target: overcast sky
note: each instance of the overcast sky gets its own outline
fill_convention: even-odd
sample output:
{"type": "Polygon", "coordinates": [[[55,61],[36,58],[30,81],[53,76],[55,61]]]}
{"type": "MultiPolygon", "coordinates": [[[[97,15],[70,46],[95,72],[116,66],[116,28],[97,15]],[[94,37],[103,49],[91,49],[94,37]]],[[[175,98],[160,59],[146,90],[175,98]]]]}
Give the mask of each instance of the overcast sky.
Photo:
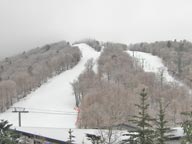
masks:
{"type": "Polygon", "coordinates": [[[128,44],[138,42],[145,41],[149,42],[153,41],[162,40],[186,39],[192,41],[192,0],[0,0],[0,56],[7,56],[42,45],[62,40],[75,41],[84,38],[93,38],[104,41],[110,41],[123,42],[128,44]]]}

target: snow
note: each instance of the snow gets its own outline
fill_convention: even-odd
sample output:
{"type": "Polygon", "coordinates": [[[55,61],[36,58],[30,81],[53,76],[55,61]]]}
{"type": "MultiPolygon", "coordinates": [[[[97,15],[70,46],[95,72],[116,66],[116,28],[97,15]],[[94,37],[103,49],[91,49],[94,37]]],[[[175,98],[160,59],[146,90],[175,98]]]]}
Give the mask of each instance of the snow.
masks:
{"type": "MultiPolygon", "coordinates": [[[[68,131],[70,127],[73,130],[75,137],[76,142],[81,143],[83,141],[88,144],[87,138],[85,137],[86,133],[99,135],[99,130],[87,129],[76,129],[77,111],[74,109],[75,105],[75,98],[72,90],[71,83],[78,78],[85,68],[84,65],[89,59],[93,58],[94,62],[96,63],[99,56],[100,56],[100,52],[96,52],[93,48],[85,44],[77,44],[79,45],[74,45],[79,47],[82,53],[82,57],[79,63],[73,68],[69,70],[64,72],[57,76],[51,79],[46,83],[23,99],[21,101],[14,104],[13,107],[17,107],[26,108],[24,109],[30,112],[22,114],[22,127],[18,127],[18,113],[12,113],[13,108],[8,110],[4,113],[0,114],[0,119],[4,119],[9,121],[18,130],[51,138],[66,141],[68,138],[68,131]]],[[[159,57],[146,53],[134,51],[134,56],[139,63],[143,66],[144,71],[149,72],[159,73],[160,70],[164,70],[164,76],[167,82],[172,82],[181,83],[175,80],[168,72],[167,68],[163,65],[162,61],[159,57]]],[[[175,135],[182,135],[182,128],[176,128],[175,135]]],[[[93,68],[96,73],[97,71],[97,63],[93,68]]],[[[127,53],[133,56],[133,51],[127,51],[127,53]]]]}
{"type": "Polygon", "coordinates": [[[160,75],[160,72],[163,71],[163,76],[167,82],[170,82],[180,84],[178,85],[183,86],[183,83],[179,82],[181,81],[178,81],[169,74],[167,67],[163,65],[162,59],[157,56],[155,56],[149,53],[147,53],[136,51],[129,51],[128,49],[127,53],[131,56],[135,58],[138,63],[142,66],[144,71],[147,72],[153,72],[160,75]]]}
{"type": "MultiPolygon", "coordinates": [[[[59,128],[49,128],[23,127],[16,127],[15,129],[19,131],[26,132],[28,133],[50,138],[62,141],[67,141],[69,136],[68,132],[69,130],[70,129],[59,128]]],[[[74,132],[71,134],[75,136],[74,140],[76,141],[74,142],[79,144],[83,142],[86,144],[91,144],[91,142],[87,140],[86,134],[92,134],[98,136],[102,136],[107,139],[110,131],[106,130],[94,129],[71,129],[74,132]]],[[[123,140],[125,140],[129,138],[130,137],[123,134],[128,134],[127,130],[112,130],[112,136],[111,140],[115,140],[116,142],[117,143],[123,140]]],[[[172,137],[170,138],[175,138],[182,137],[184,136],[184,132],[182,128],[180,127],[174,127],[176,128],[171,128],[171,132],[170,132],[166,134],[172,137]]],[[[133,133],[131,134],[135,134],[137,133],[133,133]]]]}
{"type": "MultiPolygon", "coordinates": [[[[91,129],[71,129],[72,131],[72,135],[75,136],[74,140],[76,141],[74,142],[79,144],[83,142],[86,144],[91,144],[91,142],[87,140],[86,134],[91,134],[105,138],[107,140],[110,133],[110,131],[112,135],[111,140],[116,142],[117,143],[123,140],[126,140],[130,137],[124,134],[131,134],[126,130],[115,130],[109,131],[109,130],[91,129]]],[[[69,132],[68,134],[69,129],[59,128],[49,128],[23,127],[15,127],[15,129],[19,131],[28,133],[44,137],[51,138],[57,140],[63,141],[67,141],[69,137],[69,132]]],[[[182,128],[180,127],[174,127],[176,128],[171,128],[171,132],[170,132],[166,134],[172,138],[177,138],[182,137],[184,136],[184,132],[182,128]]],[[[130,133],[133,134],[137,134],[135,133],[130,133]]]]}
{"type": "Polygon", "coordinates": [[[184,135],[184,131],[182,127],[173,127],[175,128],[171,128],[171,133],[172,137],[183,137],[184,135]]]}
{"type": "MultiPolygon", "coordinates": [[[[101,53],[95,51],[94,49],[89,46],[85,44],[77,44],[79,45],[74,45],[79,47],[82,53],[82,57],[79,63],[73,68],[64,72],[57,76],[49,80],[49,81],[20,101],[14,104],[12,107],[19,107],[24,108],[30,113],[23,113],[21,117],[22,121],[22,126],[33,127],[43,127],[64,128],[75,128],[75,125],[77,117],[77,111],[74,109],[75,105],[75,98],[72,90],[71,83],[82,73],[85,68],[84,66],[87,61],[92,57],[95,62],[101,53]]],[[[18,113],[12,113],[13,108],[9,108],[5,113],[0,114],[0,119],[4,119],[7,120],[15,126],[18,126],[18,113]]],[[[94,69],[96,72],[97,67],[95,64],[94,69]]]]}
{"type": "MultiPolygon", "coordinates": [[[[168,73],[168,68],[163,64],[162,59],[157,56],[155,56],[149,53],[147,53],[136,51],[129,51],[128,49],[127,53],[131,56],[135,58],[136,60],[142,67],[145,72],[152,72],[156,74],[160,74],[160,71],[163,70],[163,76],[166,81],[169,82],[175,83],[179,85],[179,86],[183,86],[187,88],[187,86],[182,83],[183,82],[178,81],[168,73]]],[[[180,127],[176,127],[171,129],[174,130],[170,133],[174,136],[172,137],[180,137],[184,136],[184,133],[182,128],[180,127]]],[[[190,91],[188,88],[189,92],[190,94],[190,91]]]]}
{"type": "MultiPolygon", "coordinates": [[[[67,141],[69,136],[68,132],[69,130],[70,129],[57,128],[44,128],[26,127],[16,127],[15,129],[19,131],[26,132],[28,133],[37,135],[54,139],[62,141],[67,141]]],[[[75,143],[81,144],[83,142],[87,144],[91,144],[91,142],[87,140],[86,134],[92,134],[97,136],[101,136],[101,135],[106,138],[109,133],[109,131],[108,130],[90,129],[71,129],[73,131],[72,134],[73,135],[75,136],[74,141],[75,139],[75,143]]],[[[122,131],[118,130],[113,130],[112,133],[112,140],[116,140],[116,142],[117,142],[123,139],[127,138],[127,136],[123,136],[124,133],[127,133],[126,130],[122,131]]]]}
{"type": "MultiPolygon", "coordinates": [[[[68,132],[69,130],[70,129],[55,128],[43,128],[27,127],[21,127],[19,128],[19,127],[15,129],[20,131],[29,133],[41,136],[50,138],[62,141],[67,141],[69,136],[68,132]]],[[[86,137],[86,133],[93,134],[97,135],[98,131],[99,130],[88,129],[90,130],[86,129],[71,129],[73,131],[72,134],[73,135],[75,136],[74,141],[75,139],[75,142],[80,144],[81,143],[84,141],[84,143],[89,144],[91,144],[92,143],[88,141],[86,137]]]]}

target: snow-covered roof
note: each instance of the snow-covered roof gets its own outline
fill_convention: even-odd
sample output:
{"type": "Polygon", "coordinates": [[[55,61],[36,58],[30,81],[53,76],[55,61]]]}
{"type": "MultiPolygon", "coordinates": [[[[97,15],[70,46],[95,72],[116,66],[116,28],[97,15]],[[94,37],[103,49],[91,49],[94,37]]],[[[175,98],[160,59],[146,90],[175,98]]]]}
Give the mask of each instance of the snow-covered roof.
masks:
{"type": "MultiPolygon", "coordinates": [[[[15,127],[14,129],[18,131],[23,132],[34,135],[51,139],[65,142],[67,141],[69,137],[69,133],[68,133],[70,129],[66,128],[52,128],[34,127],[15,127]]],[[[75,142],[79,144],[83,142],[87,144],[91,144],[91,142],[87,140],[86,134],[90,134],[98,136],[104,135],[102,136],[107,136],[108,132],[109,132],[108,130],[92,129],[77,129],[75,128],[70,130],[74,131],[72,133],[73,136],[74,134],[75,138],[74,137],[75,142]]],[[[171,135],[170,139],[179,138],[183,137],[184,135],[183,129],[180,127],[174,127],[176,128],[171,128],[172,131],[167,135],[171,135]]],[[[117,141],[123,140],[128,138],[129,137],[123,134],[127,134],[129,133],[125,130],[113,130],[112,133],[113,133],[113,137],[117,138],[117,141]]]]}
{"type": "MultiPolygon", "coordinates": [[[[20,132],[24,132],[29,134],[36,135],[38,136],[52,139],[65,142],[67,141],[69,137],[69,133],[68,133],[70,129],[59,128],[50,128],[32,127],[15,127],[14,129],[20,132]]],[[[83,142],[87,144],[91,144],[91,142],[87,140],[86,134],[90,134],[98,136],[101,136],[101,133],[104,136],[108,134],[108,130],[92,129],[71,129],[73,131],[72,134],[72,135],[75,136],[74,140],[76,141],[74,142],[79,144],[83,142]]],[[[123,131],[113,130],[113,135],[116,139],[117,137],[117,141],[122,139],[122,137],[121,136],[127,131],[123,131]]]]}

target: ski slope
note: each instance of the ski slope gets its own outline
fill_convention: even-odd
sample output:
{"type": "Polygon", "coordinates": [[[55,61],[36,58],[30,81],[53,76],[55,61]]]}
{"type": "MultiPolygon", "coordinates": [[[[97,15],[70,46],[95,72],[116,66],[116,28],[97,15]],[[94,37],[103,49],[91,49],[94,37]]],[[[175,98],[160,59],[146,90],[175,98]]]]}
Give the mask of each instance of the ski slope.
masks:
{"type": "MultiPolygon", "coordinates": [[[[74,110],[75,104],[75,98],[72,90],[71,83],[82,73],[85,68],[84,66],[87,61],[92,57],[95,62],[101,53],[97,52],[92,48],[85,44],[77,44],[79,45],[74,45],[79,47],[82,53],[82,57],[79,63],[73,68],[64,72],[57,76],[49,80],[49,81],[20,101],[14,104],[12,107],[20,107],[25,108],[25,110],[30,112],[21,114],[21,118],[22,126],[27,127],[42,127],[63,128],[75,128],[75,125],[77,117],[77,113],[75,109],[74,110]]],[[[12,113],[13,108],[11,108],[1,115],[0,113],[0,119],[4,119],[7,120],[15,126],[18,126],[18,113],[12,113]]],[[[93,69],[96,70],[96,65],[93,69]]]]}
{"type": "Polygon", "coordinates": [[[147,53],[136,51],[129,51],[128,49],[127,53],[131,56],[135,58],[138,63],[142,66],[144,71],[147,72],[152,72],[158,75],[163,71],[163,75],[164,79],[168,82],[176,83],[180,85],[181,86],[183,86],[183,83],[179,82],[181,81],[178,81],[173,77],[169,74],[167,67],[163,65],[162,59],[149,53],[147,53]]]}
{"type": "MultiPolygon", "coordinates": [[[[92,57],[95,63],[96,63],[100,53],[95,51],[94,49],[85,44],[79,44],[75,46],[79,47],[82,53],[82,57],[79,63],[73,68],[69,70],[64,72],[57,76],[51,79],[46,83],[23,99],[19,102],[13,105],[13,107],[21,107],[30,112],[28,113],[22,114],[22,127],[18,127],[18,113],[12,113],[13,108],[6,111],[6,112],[0,115],[0,119],[4,119],[9,121],[18,130],[35,134],[60,140],[66,141],[68,138],[68,132],[69,128],[72,128],[76,137],[76,142],[81,143],[83,141],[88,144],[91,143],[86,140],[86,133],[89,133],[98,135],[99,131],[97,130],[93,130],[87,129],[88,130],[79,129],[75,129],[76,127],[77,113],[75,109],[74,110],[75,104],[75,98],[72,90],[71,83],[82,73],[85,68],[84,66],[87,61],[92,57]]],[[[139,52],[134,52],[134,56],[139,62],[139,63],[143,65],[144,71],[149,72],[159,73],[159,70],[162,69],[164,70],[164,76],[168,82],[178,82],[168,73],[167,68],[163,64],[161,59],[156,56],[147,53],[139,52]]],[[[133,51],[126,51],[132,56],[133,56],[133,51]]],[[[93,68],[96,73],[97,71],[97,64],[93,68]]]]}

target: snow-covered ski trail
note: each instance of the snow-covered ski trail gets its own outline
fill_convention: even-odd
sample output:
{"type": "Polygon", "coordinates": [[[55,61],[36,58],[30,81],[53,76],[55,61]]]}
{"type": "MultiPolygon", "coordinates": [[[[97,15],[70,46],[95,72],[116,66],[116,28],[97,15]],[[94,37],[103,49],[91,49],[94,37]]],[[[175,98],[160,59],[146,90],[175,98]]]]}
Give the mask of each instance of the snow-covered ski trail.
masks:
{"type": "MultiPolygon", "coordinates": [[[[85,44],[77,44],[79,45],[74,45],[79,47],[82,53],[82,57],[79,63],[73,68],[64,72],[57,76],[51,79],[46,83],[44,84],[34,92],[33,92],[19,102],[15,103],[12,107],[19,107],[25,108],[30,112],[22,115],[21,120],[22,118],[22,126],[33,127],[43,127],[66,128],[76,128],[75,124],[77,117],[77,113],[75,109],[74,110],[75,104],[75,100],[72,89],[71,84],[81,74],[85,68],[85,63],[92,57],[95,62],[101,53],[97,52],[92,48],[85,44]]],[[[0,114],[0,119],[4,119],[7,120],[15,126],[18,126],[18,113],[12,113],[13,108],[11,108],[4,113],[0,114]]]]}
{"type": "Polygon", "coordinates": [[[155,56],[149,53],[147,53],[136,51],[129,51],[128,49],[127,53],[131,56],[135,58],[139,63],[141,65],[142,65],[144,71],[147,72],[154,72],[152,73],[159,74],[160,76],[160,72],[163,71],[163,75],[164,79],[168,82],[176,83],[180,85],[181,86],[183,86],[183,83],[177,80],[169,74],[168,69],[164,64],[163,65],[162,59],[157,56],[155,56]]]}

